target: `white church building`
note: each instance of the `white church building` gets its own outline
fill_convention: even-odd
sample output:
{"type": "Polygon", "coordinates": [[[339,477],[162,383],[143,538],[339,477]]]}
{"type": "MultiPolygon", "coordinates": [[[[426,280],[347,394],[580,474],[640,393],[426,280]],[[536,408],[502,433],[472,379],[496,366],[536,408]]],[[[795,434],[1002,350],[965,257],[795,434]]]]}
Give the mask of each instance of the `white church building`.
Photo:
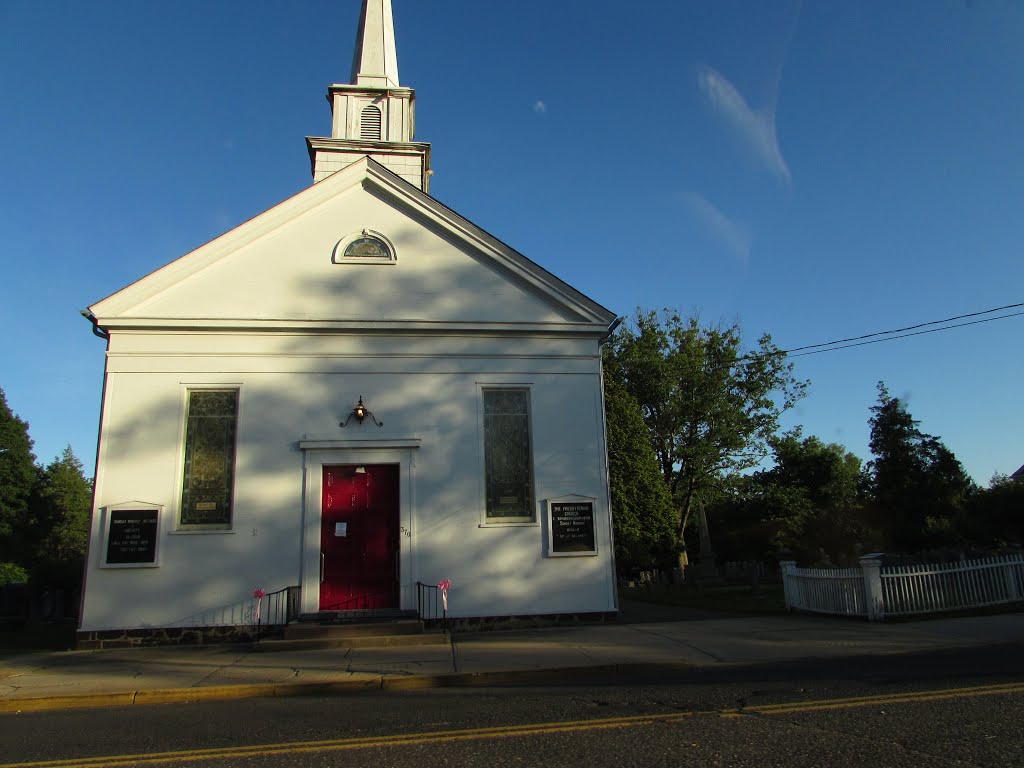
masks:
{"type": "Polygon", "coordinates": [[[82,647],[171,636],[173,628],[209,628],[209,636],[253,623],[254,590],[290,595],[298,620],[416,614],[420,587],[447,580],[450,618],[614,614],[617,603],[605,436],[600,346],[617,319],[614,314],[430,196],[430,144],[413,141],[415,94],[399,80],[390,0],[364,0],[350,83],[327,88],[333,115],[330,138],[307,138],[314,183],[296,195],[91,306],[86,314],[107,346],[94,501],[79,636],[82,647]]]}

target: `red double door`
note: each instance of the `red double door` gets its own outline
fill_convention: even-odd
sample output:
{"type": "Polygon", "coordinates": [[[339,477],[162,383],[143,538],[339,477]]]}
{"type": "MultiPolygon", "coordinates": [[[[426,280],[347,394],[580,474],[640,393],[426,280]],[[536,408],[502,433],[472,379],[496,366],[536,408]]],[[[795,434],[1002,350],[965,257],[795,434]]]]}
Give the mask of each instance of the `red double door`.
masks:
{"type": "Polygon", "coordinates": [[[399,465],[324,466],[323,473],[321,557],[320,611],[334,611],[398,608],[398,575],[399,465]]]}

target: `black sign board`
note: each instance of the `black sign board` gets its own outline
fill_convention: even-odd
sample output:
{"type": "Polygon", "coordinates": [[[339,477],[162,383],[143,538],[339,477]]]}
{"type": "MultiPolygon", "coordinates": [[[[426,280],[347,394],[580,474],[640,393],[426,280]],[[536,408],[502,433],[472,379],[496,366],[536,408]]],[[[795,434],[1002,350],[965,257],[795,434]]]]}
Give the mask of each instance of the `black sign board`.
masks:
{"type": "Polygon", "coordinates": [[[591,553],[596,552],[594,524],[594,503],[590,501],[574,501],[570,502],[550,502],[551,540],[551,553],[591,553]]]}
{"type": "Polygon", "coordinates": [[[158,509],[137,509],[135,510],[109,510],[108,517],[106,564],[152,564],[156,562],[156,555],[158,524],[158,509]]]}

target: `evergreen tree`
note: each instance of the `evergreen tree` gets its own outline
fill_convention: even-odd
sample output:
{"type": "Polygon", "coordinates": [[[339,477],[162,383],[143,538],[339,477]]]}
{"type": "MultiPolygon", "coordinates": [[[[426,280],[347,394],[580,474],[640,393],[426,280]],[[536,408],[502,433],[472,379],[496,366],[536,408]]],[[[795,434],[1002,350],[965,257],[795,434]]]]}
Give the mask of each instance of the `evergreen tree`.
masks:
{"type": "Polygon", "coordinates": [[[28,434],[28,424],[13,413],[8,405],[5,393],[0,388],[0,563],[9,562],[27,565],[27,556],[22,537],[28,526],[30,496],[37,479],[36,457],[32,452],[33,443],[28,434]]]}
{"type": "Polygon", "coordinates": [[[33,495],[32,511],[33,535],[30,548],[35,554],[34,574],[38,582],[71,589],[77,587],[80,582],[87,542],[92,492],[92,483],[84,476],[82,464],[69,446],[40,473],[38,484],[33,495]]]}
{"type": "Polygon", "coordinates": [[[890,395],[883,382],[878,382],[879,400],[872,408],[870,446],[874,458],[869,464],[874,523],[885,535],[889,546],[899,551],[912,552],[928,547],[946,546],[955,543],[955,522],[976,487],[952,452],[937,437],[921,432],[903,401],[890,395]]]}

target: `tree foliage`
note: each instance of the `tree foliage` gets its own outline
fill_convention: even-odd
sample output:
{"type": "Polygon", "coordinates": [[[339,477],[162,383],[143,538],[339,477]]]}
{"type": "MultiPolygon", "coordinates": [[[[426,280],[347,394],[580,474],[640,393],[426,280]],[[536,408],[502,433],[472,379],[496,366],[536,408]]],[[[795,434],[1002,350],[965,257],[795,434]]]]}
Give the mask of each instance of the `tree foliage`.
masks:
{"type": "Polygon", "coordinates": [[[1024,480],[1015,480],[1003,474],[997,474],[991,479],[988,487],[972,495],[968,501],[960,523],[960,532],[965,540],[976,545],[992,549],[1014,548],[1019,550],[1024,544],[1024,480]]]}
{"type": "Polygon", "coordinates": [[[0,588],[10,584],[25,583],[28,579],[28,573],[26,569],[13,563],[5,562],[0,562],[0,588]]]}
{"type": "Polygon", "coordinates": [[[676,542],[684,550],[683,536],[696,502],[706,498],[726,480],[758,465],[768,453],[768,441],[778,431],[780,415],[804,395],[807,384],[792,376],[792,365],[766,334],[759,339],[757,348],[747,355],[742,348],[741,328],[737,325],[702,326],[697,316],[684,319],[676,312],[637,312],[631,324],[624,324],[606,347],[606,375],[618,380],[638,404],[665,483],[677,509],[676,542]]]}
{"type": "Polygon", "coordinates": [[[32,512],[34,535],[31,548],[35,555],[34,573],[57,586],[73,587],[81,573],[86,550],[93,484],[85,478],[81,462],[68,445],[62,453],[41,472],[33,497],[32,512]]]}
{"type": "Polygon", "coordinates": [[[825,443],[813,436],[802,439],[798,433],[790,433],[773,442],[776,466],[764,474],[767,481],[778,488],[791,488],[798,496],[804,511],[797,534],[787,546],[809,560],[848,562],[856,553],[856,545],[866,539],[862,516],[863,470],[861,460],[838,443],[825,443]]]}
{"type": "Polygon", "coordinates": [[[724,494],[715,504],[715,513],[726,532],[718,538],[718,546],[731,560],[767,559],[786,549],[801,562],[849,562],[855,554],[856,544],[866,537],[861,520],[862,498],[862,469],[860,459],[840,445],[825,443],[815,436],[802,438],[798,430],[770,440],[775,462],[774,467],[740,479],[731,493],[724,494]]]}
{"type": "Polygon", "coordinates": [[[0,388],[0,561],[13,561],[24,554],[24,548],[20,536],[28,529],[30,497],[37,478],[37,470],[27,423],[12,412],[8,404],[4,391],[0,388]]]}
{"type": "Polygon", "coordinates": [[[673,551],[676,525],[672,499],[662,478],[654,451],[638,404],[618,379],[605,376],[605,400],[609,473],[615,542],[616,565],[620,574],[626,575],[638,569],[652,568],[661,565],[673,551]]]}
{"type": "Polygon", "coordinates": [[[956,542],[956,522],[967,500],[977,489],[955,456],[938,438],[920,431],[904,402],[890,394],[884,384],[880,381],[878,401],[871,409],[869,446],[875,458],[868,465],[873,505],[873,522],[882,532],[891,547],[899,551],[910,552],[929,547],[946,546],[956,542]]]}
{"type": "Polygon", "coordinates": [[[69,446],[45,468],[37,467],[27,423],[14,414],[9,407],[4,392],[0,388],[0,563],[5,581],[23,581],[27,579],[41,587],[54,587],[74,590],[80,582],[87,542],[92,491],[92,482],[85,477],[82,465],[69,446]]]}

